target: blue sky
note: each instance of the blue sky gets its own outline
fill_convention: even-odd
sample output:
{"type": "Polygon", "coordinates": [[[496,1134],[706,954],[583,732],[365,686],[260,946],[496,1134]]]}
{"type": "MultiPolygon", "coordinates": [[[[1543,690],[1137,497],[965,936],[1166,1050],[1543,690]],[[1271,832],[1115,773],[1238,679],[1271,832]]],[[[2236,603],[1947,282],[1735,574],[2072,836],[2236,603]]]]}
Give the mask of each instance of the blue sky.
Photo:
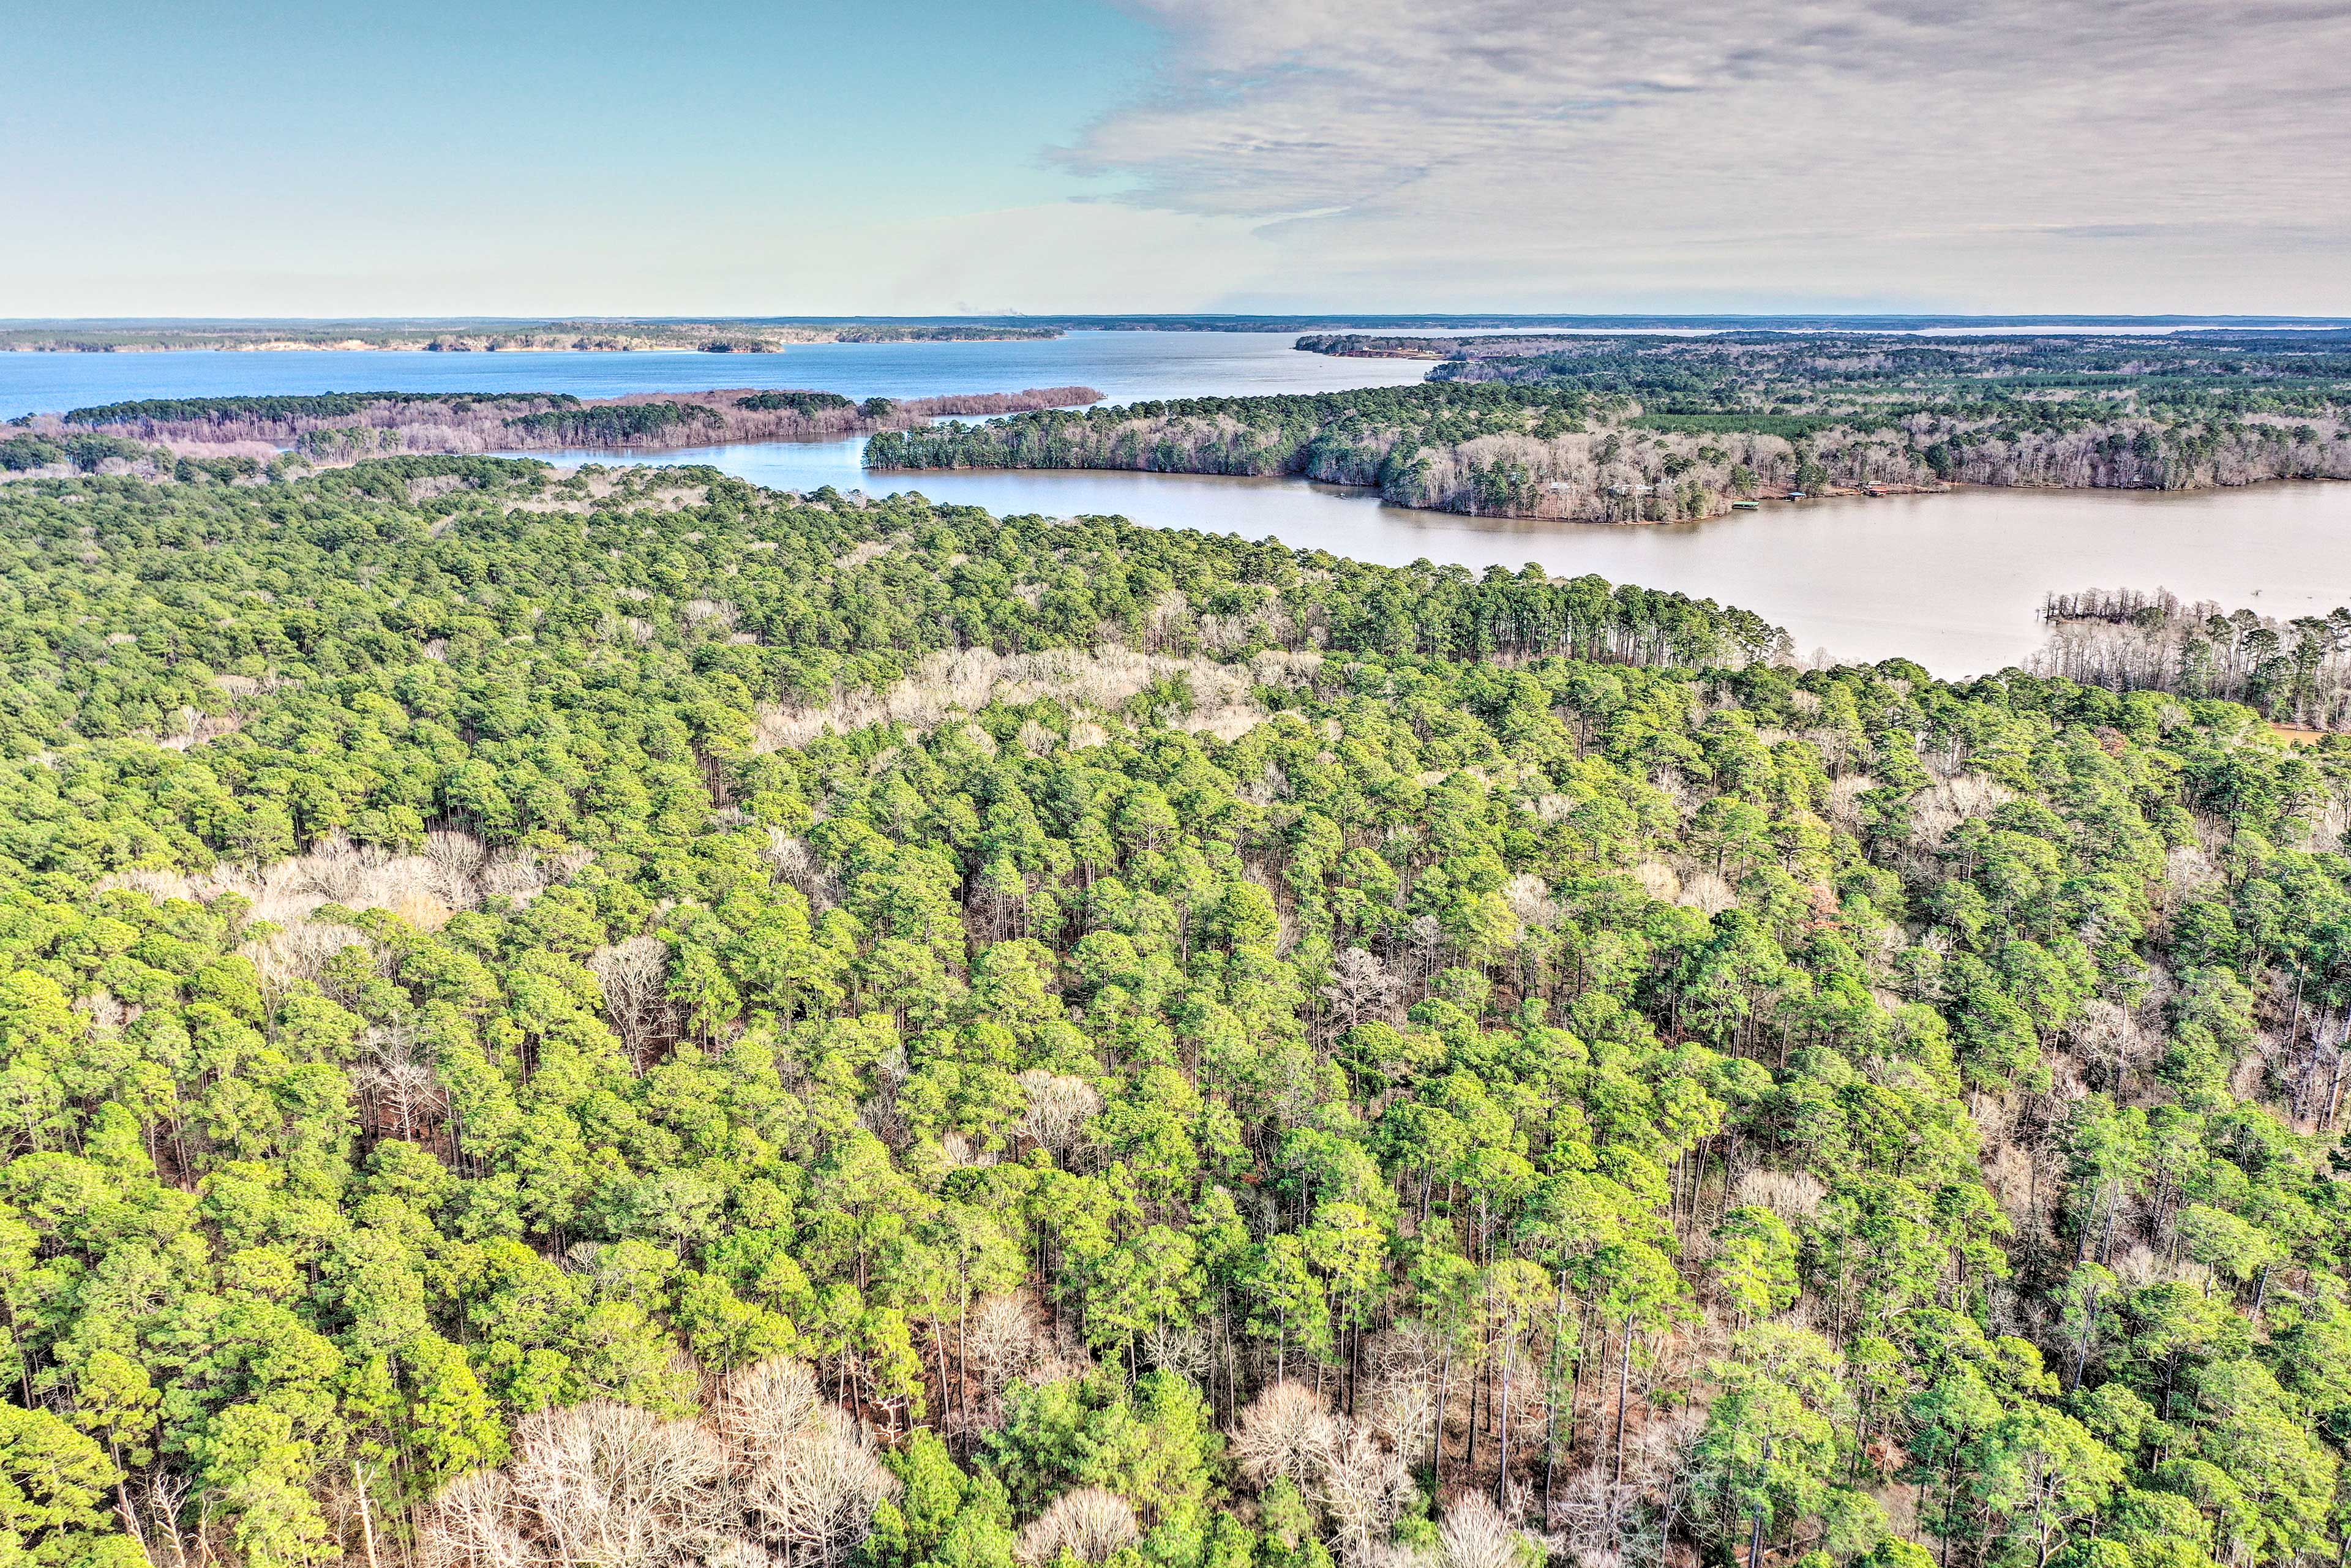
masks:
{"type": "Polygon", "coordinates": [[[381,193],[462,198],[484,216],[553,210],[624,192],[673,215],[708,203],[787,200],[819,216],[857,215],[879,196],[940,209],[984,207],[1066,193],[1072,180],[1044,166],[1038,150],[1073,132],[1141,79],[1154,35],[1137,18],[1076,0],[985,6],[923,0],[861,6],[677,2],[668,5],[459,0],[365,5],[85,1],[11,33],[10,90],[3,107],[9,142],[101,204],[125,193],[197,214],[225,195],[204,174],[245,187],[228,201],[279,212],[300,201],[353,212],[381,193]]]}
{"type": "Polygon", "coordinates": [[[432,0],[403,5],[0,1],[10,53],[0,121],[0,316],[187,314],[887,313],[1215,309],[1876,309],[2350,311],[2351,6],[2323,0],[1048,0],[843,6],[684,1],[669,6],[432,0]]]}
{"type": "Polygon", "coordinates": [[[893,225],[1019,210],[1114,188],[1050,163],[1044,153],[1141,84],[1155,32],[1131,15],[1073,0],[980,5],[925,0],[856,6],[684,0],[670,5],[435,0],[401,5],[88,2],[8,28],[11,57],[0,111],[11,223],[0,236],[0,316],[70,311],[602,310],[871,308],[826,249],[863,256],[893,225]],[[804,304],[764,297],[766,284],[819,280],[829,297],[804,304]]]}

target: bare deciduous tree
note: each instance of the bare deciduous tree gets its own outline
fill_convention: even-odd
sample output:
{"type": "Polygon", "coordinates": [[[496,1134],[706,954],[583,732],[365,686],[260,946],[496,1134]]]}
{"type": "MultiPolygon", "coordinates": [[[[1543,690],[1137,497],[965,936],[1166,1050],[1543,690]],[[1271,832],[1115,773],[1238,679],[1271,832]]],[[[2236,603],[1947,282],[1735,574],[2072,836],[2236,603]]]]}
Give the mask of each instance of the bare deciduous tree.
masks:
{"type": "Polygon", "coordinates": [[[751,1365],[725,1379],[712,1414],[718,1431],[733,1455],[750,1463],[763,1462],[808,1425],[823,1401],[814,1372],[802,1364],[778,1357],[751,1365]]]}
{"type": "Polygon", "coordinates": [[[422,1542],[426,1568],[525,1568],[538,1558],[533,1546],[517,1527],[518,1508],[512,1486],[503,1471],[484,1471],[461,1478],[442,1493],[422,1542]]]}
{"type": "Polygon", "coordinates": [[[837,879],[827,870],[807,840],[778,828],[772,828],[766,856],[775,867],[778,879],[798,889],[810,902],[812,911],[822,912],[837,904],[841,891],[837,879]]]}
{"type": "Polygon", "coordinates": [[[469,833],[450,830],[437,830],[428,833],[423,858],[431,869],[434,890],[444,902],[462,908],[475,903],[474,879],[485,862],[486,852],[481,841],[469,833]]]}
{"type": "Polygon", "coordinates": [[[1019,1130],[1059,1159],[1065,1158],[1086,1123],[1102,1110],[1101,1095],[1081,1078],[1050,1073],[1043,1069],[1029,1069],[1019,1075],[1019,1083],[1027,1099],[1027,1109],[1019,1130]]]}
{"type": "Polygon", "coordinates": [[[1341,1561],[1356,1568],[1372,1563],[1415,1490],[1402,1455],[1384,1445],[1368,1427],[1342,1421],[1343,1433],[1329,1448],[1322,1469],[1318,1496],[1330,1520],[1341,1561]]]}
{"type": "Polygon", "coordinates": [[[1432,915],[1421,915],[1409,923],[1405,933],[1413,962],[1416,981],[1424,981],[1437,969],[1447,945],[1442,925],[1432,915]]]}
{"type": "Polygon", "coordinates": [[[1663,1545],[1662,1539],[1652,1540],[1651,1516],[1644,1489],[1628,1481],[1615,1481],[1607,1469],[1596,1465],[1573,1476],[1561,1489],[1552,1509],[1575,1561],[1591,1568],[1618,1568],[1625,1563],[1652,1562],[1663,1545]]]}
{"type": "Polygon", "coordinates": [[[993,1295],[979,1299],[971,1306],[967,1330],[967,1358],[982,1388],[992,1398],[1000,1395],[1014,1379],[1031,1373],[1054,1357],[1053,1344],[1031,1302],[1021,1295],[993,1295]]]}
{"type": "Polygon", "coordinates": [[[1322,1396],[1304,1385],[1284,1381],[1270,1385],[1243,1412],[1232,1437],[1231,1452],[1245,1475],[1259,1487],[1285,1478],[1318,1504],[1330,1521],[1340,1560],[1353,1568],[1368,1568],[1378,1559],[1391,1530],[1413,1492],[1407,1462],[1369,1422],[1360,1424],[1328,1411],[1322,1396]]]}
{"type": "Polygon", "coordinates": [[[1343,1027],[1352,1027],[1368,1019],[1391,1020],[1401,995],[1402,986],[1376,956],[1362,948],[1349,948],[1339,955],[1332,964],[1329,981],[1320,990],[1323,998],[1330,1003],[1343,1027]]]}
{"type": "Polygon", "coordinates": [[[1153,1367],[1177,1373],[1205,1385],[1212,1357],[1207,1335],[1196,1328],[1179,1327],[1163,1321],[1145,1332],[1143,1343],[1144,1354],[1153,1367]]]}
{"type": "Polygon", "coordinates": [[[1021,1563],[1051,1564],[1066,1552],[1085,1563],[1100,1563],[1141,1536],[1134,1511],[1123,1498],[1097,1487],[1065,1491],[1021,1532],[1016,1551],[1021,1563]]]}
{"type": "Polygon", "coordinates": [[[1510,1524],[1490,1499],[1481,1491],[1464,1495],[1447,1510],[1440,1528],[1438,1559],[1441,1568],[1517,1568],[1527,1537],[1510,1524]]]}
{"type": "Polygon", "coordinates": [[[395,1026],[371,1030],[368,1041],[371,1059],[352,1074],[356,1082],[374,1104],[373,1123],[401,1138],[413,1140],[421,1129],[442,1119],[447,1112],[447,1095],[437,1076],[431,1049],[414,1028],[395,1026]]]}
{"type": "Polygon", "coordinates": [[[1557,926],[1565,916],[1565,910],[1552,895],[1550,885],[1541,878],[1530,873],[1521,873],[1511,881],[1504,890],[1505,898],[1515,915],[1526,925],[1549,927],[1557,926]]]}
{"type": "Polygon", "coordinates": [[[329,961],[345,946],[364,946],[366,938],[348,925],[304,921],[278,931],[253,946],[252,956],[265,985],[278,992],[294,980],[317,981],[329,961]]]}
{"type": "Polygon", "coordinates": [[[649,1051],[668,1034],[671,1025],[671,1003],[667,993],[669,950],[665,944],[651,936],[633,937],[590,957],[589,966],[599,980],[608,1016],[634,1060],[643,1064],[649,1051]]]}
{"type": "Polygon", "coordinates": [[[551,876],[528,852],[501,851],[488,857],[475,874],[475,882],[483,895],[508,897],[517,907],[526,904],[550,883],[551,876]]]}
{"type": "Polygon", "coordinates": [[[1265,1389],[1243,1412],[1232,1439],[1232,1454],[1245,1475],[1260,1488],[1277,1478],[1286,1478],[1310,1494],[1340,1435],[1320,1396],[1304,1385],[1282,1380],[1265,1389]]]}
{"type": "Polygon", "coordinates": [[[1430,1449],[1432,1425],[1437,1415],[1437,1398],[1444,1372],[1445,1348],[1438,1335],[1421,1324],[1404,1324],[1377,1335],[1367,1349],[1366,1359],[1372,1382],[1358,1401],[1359,1416],[1404,1451],[1417,1456],[1430,1449]]]}

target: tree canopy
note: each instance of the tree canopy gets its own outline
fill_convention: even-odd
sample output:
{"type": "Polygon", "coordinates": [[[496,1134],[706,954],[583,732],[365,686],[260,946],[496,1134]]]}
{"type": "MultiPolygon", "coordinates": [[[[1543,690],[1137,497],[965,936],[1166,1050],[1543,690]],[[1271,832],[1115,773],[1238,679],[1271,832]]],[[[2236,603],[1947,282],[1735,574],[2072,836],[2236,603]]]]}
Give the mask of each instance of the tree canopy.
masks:
{"type": "Polygon", "coordinates": [[[1366,565],[1226,537],[757,489],[706,470],[552,471],[486,458],[403,457],[261,486],[89,476],[0,487],[0,1562],[631,1563],[1267,1568],[1707,1559],[1869,1568],[2314,1564],[2345,1550],[2341,1449],[2351,1429],[2351,1248],[2339,1139],[2351,965],[2351,747],[2287,747],[2246,707],[2018,674],[1953,685],[1907,664],[1797,672],[1750,614],[1594,580],[1366,565]]]}

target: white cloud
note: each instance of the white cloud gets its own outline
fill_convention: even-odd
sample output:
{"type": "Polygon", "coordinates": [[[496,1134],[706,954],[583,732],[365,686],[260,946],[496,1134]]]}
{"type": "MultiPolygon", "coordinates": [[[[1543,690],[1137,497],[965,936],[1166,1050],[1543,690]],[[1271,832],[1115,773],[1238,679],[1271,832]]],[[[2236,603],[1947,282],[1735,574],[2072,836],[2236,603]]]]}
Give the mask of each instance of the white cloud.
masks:
{"type": "Polygon", "coordinates": [[[1673,0],[1631,6],[1590,0],[1127,0],[1165,31],[1169,54],[1147,99],[1109,115],[1060,156],[1073,168],[1122,180],[1128,203],[1202,218],[1249,221],[1359,308],[1868,302],[2048,309],[2351,310],[2343,260],[2351,226],[2351,5],[2334,0],[2214,5],[2204,0],[1673,0]]]}
{"type": "MultiPolygon", "coordinates": [[[[428,201],[362,180],[325,199],[156,173],[126,202],[27,169],[16,193],[27,220],[0,230],[0,292],[11,313],[691,312],[1890,308],[2351,312],[2351,0],[1113,0],[1151,22],[1163,48],[1145,91],[1046,157],[1097,197],[946,214],[934,193],[898,195],[877,163],[870,199],[848,206],[781,173],[741,180],[726,200],[622,182],[601,205],[523,176],[496,202],[467,187],[428,201]]],[[[970,77],[973,95],[1050,91],[1055,83],[970,77]]]]}

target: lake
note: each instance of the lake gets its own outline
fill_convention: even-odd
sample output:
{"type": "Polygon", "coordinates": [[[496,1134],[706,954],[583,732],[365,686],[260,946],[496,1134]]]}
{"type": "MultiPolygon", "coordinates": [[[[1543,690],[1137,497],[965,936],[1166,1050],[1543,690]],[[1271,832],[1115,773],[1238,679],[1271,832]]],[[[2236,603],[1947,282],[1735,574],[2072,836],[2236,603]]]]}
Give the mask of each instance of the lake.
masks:
{"type": "MultiPolygon", "coordinates": [[[[866,475],[861,440],[723,447],[647,455],[537,454],[561,461],[704,463],[779,489],[907,490],[1003,514],[1122,514],[1147,526],[1199,528],[1400,565],[1417,559],[1599,575],[1740,604],[1788,627],[1801,653],[1869,660],[1905,655],[1948,677],[1971,676],[2025,660],[2040,642],[2034,613],[2046,592],[2099,587],[2158,588],[2285,618],[2351,603],[2351,484],[2278,485],[2194,494],[1970,490],[1944,496],[1804,502],[1699,524],[1622,528],[1475,518],[1389,507],[1367,493],[1292,481],[1133,474],[967,472],[866,475]]],[[[862,399],[1089,383],[1118,402],[1172,396],[1337,390],[1417,382],[1425,361],[1342,359],[1295,352],[1290,333],[1076,332],[1057,340],[1012,342],[805,345],[774,355],[207,351],[89,355],[0,353],[0,416],[136,398],[351,390],[567,392],[584,396],[750,385],[823,388],[862,399]]]]}
{"type": "MultiPolygon", "coordinates": [[[[1299,481],[1131,473],[966,471],[866,473],[860,465],[862,440],[725,446],[657,454],[660,463],[704,463],[773,488],[920,492],[935,501],[981,507],[999,515],[1122,515],[1145,526],[1198,528],[1395,565],[1428,560],[1516,570],[1531,562],[1560,576],[1589,573],[1740,605],[1787,627],[1800,652],[1861,661],[1908,656],[1939,675],[1965,678],[2023,662],[2040,643],[2036,612],[2046,593],[2098,587],[2160,588],[2285,619],[2351,603],[2351,483],[2283,484],[2191,493],[1964,489],[1943,495],[1767,503],[1762,510],[1695,524],[1625,527],[1478,518],[1386,506],[1374,493],[1299,481]]],[[[643,455],[581,452],[533,455],[561,463],[646,461],[643,455]]]]}
{"type": "Polygon", "coordinates": [[[361,391],[563,392],[584,397],[747,386],[818,389],[858,398],[1009,392],[1041,386],[1088,385],[1117,402],[1184,396],[1331,391],[1418,382],[1429,366],[1424,361],[1342,358],[1298,352],[1292,333],[1089,331],[1047,340],[809,344],[772,354],[360,351],[173,351],[84,354],[0,352],[0,418],[137,399],[361,391]]]}

